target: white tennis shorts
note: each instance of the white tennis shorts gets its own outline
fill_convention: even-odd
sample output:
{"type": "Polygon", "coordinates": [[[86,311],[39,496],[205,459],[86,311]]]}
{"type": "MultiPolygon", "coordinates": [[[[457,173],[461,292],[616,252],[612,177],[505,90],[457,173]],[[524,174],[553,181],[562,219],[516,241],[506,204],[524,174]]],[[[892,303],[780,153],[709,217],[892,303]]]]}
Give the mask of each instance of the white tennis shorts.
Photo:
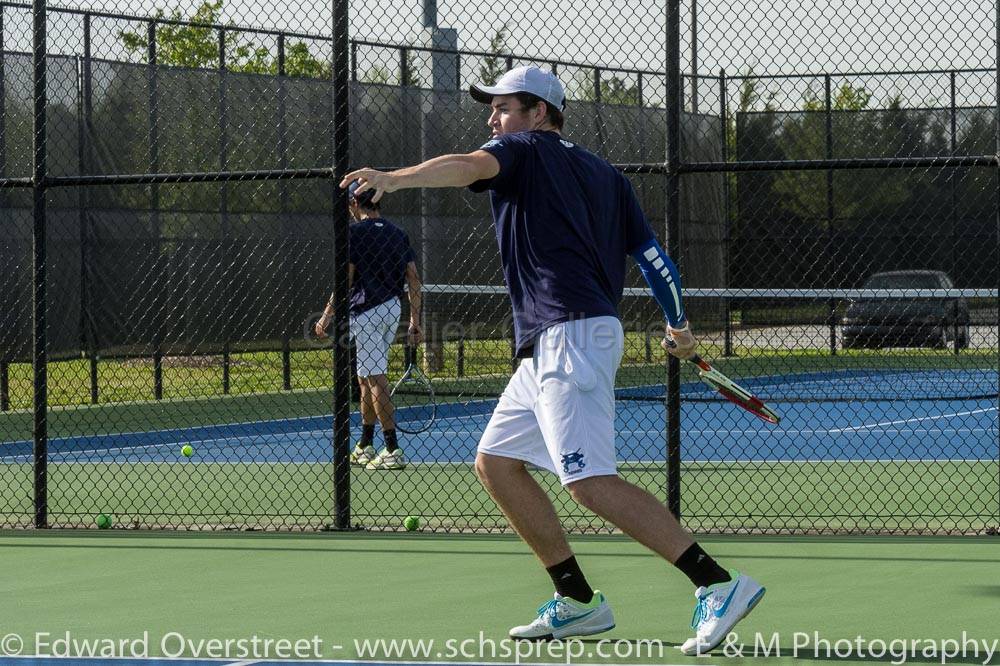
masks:
{"type": "Polygon", "coordinates": [[[351,333],[355,341],[357,365],[357,376],[362,377],[387,374],[389,350],[395,338],[400,318],[401,310],[400,300],[395,298],[351,317],[351,333]]]}
{"type": "Polygon", "coordinates": [[[523,359],[504,391],[479,443],[478,452],[520,460],[556,473],[564,486],[590,476],[616,475],[614,419],[615,414],[614,377],[622,357],[624,337],[620,321],[616,317],[603,316],[561,323],[548,328],[536,339],[533,357],[523,359]]]}

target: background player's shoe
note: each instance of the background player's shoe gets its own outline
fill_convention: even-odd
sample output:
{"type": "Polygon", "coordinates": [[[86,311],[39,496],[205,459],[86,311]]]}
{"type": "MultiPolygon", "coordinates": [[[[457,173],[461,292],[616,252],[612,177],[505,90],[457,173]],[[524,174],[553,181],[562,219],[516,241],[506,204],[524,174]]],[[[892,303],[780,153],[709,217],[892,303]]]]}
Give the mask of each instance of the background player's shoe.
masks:
{"type": "Polygon", "coordinates": [[[402,449],[398,448],[392,452],[383,450],[365,466],[365,470],[397,470],[405,468],[407,464],[402,449]]]}
{"type": "Polygon", "coordinates": [[[696,630],[696,636],[687,640],[680,648],[685,655],[695,655],[707,653],[720,644],[735,625],[755,607],[765,593],[765,588],[750,577],[731,571],[732,580],[724,583],[718,583],[707,588],[699,587],[696,592],[697,601],[691,625],[696,630]]]}
{"type": "Polygon", "coordinates": [[[352,465],[364,467],[376,458],[376,452],[373,446],[362,447],[361,444],[357,444],[350,454],[350,464],[352,465]]]}
{"type": "Polygon", "coordinates": [[[554,599],[542,605],[538,610],[538,615],[534,621],[529,624],[512,628],[508,633],[511,638],[525,640],[539,640],[560,639],[573,636],[585,636],[607,631],[615,626],[614,617],[605,597],[600,591],[595,590],[593,599],[587,604],[583,604],[570,598],[555,594],[554,599]]]}

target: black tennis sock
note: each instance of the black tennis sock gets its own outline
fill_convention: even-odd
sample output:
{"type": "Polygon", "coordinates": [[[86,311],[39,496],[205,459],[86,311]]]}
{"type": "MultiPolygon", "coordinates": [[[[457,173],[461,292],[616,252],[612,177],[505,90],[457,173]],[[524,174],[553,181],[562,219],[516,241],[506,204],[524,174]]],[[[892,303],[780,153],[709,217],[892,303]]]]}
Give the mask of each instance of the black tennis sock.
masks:
{"type": "Polygon", "coordinates": [[[384,430],[383,435],[387,451],[391,453],[398,449],[398,445],[395,428],[394,430],[384,430]]]}
{"type": "Polygon", "coordinates": [[[728,582],[732,579],[728,572],[724,569],[695,542],[675,561],[675,566],[688,576],[694,585],[698,587],[707,587],[717,583],[728,582]]]}
{"type": "Polygon", "coordinates": [[[375,424],[363,424],[361,440],[359,444],[362,448],[373,445],[374,434],[375,428],[375,424]]]}
{"type": "Polygon", "coordinates": [[[561,562],[546,569],[552,579],[557,592],[564,597],[569,597],[582,603],[588,603],[593,599],[594,593],[577,563],[574,555],[561,562]]]}

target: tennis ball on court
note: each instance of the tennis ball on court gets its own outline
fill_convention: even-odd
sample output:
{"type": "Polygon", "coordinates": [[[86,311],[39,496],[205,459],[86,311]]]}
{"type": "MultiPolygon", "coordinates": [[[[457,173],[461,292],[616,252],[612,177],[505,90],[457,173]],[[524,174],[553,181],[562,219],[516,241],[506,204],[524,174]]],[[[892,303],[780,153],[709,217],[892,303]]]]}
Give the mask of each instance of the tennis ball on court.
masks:
{"type": "Polygon", "coordinates": [[[193,447],[189,444],[185,444],[181,449],[182,456],[189,457],[193,456],[194,451],[193,447]]]}
{"type": "Polygon", "coordinates": [[[99,529],[107,529],[112,525],[112,521],[111,517],[105,514],[101,514],[96,518],[96,523],[99,529]]]}
{"type": "Polygon", "coordinates": [[[420,519],[415,516],[407,516],[404,521],[404,526],[407,531],[413,531],[418,529],[420,525],[420,519]]]}

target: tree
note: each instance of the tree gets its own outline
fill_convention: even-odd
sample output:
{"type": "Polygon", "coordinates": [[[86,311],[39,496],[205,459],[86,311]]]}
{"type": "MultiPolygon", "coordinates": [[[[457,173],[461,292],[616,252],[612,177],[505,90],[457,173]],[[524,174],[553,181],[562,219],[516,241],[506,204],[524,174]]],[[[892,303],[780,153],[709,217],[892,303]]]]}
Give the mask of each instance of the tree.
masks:
{"type": "MultiPolygon", "coordinates": [[[[218,67],[219,50],[218,29],[201,25],[159,23],[156,32],[156,54],[158,65],[213,69],[218,67]]],[[[278,74],[277,54],[253,41],[237,28],[226,30],[227,70],[239,72],[267,74],[278,74]]],[[[285,73],[290,76],[317,78],[330,78],[332,70],[330,63],[322,61],[311,53],[306,43],[299,41],[286,43],[285,73]]],[[[178,9],[174,9],[169,16],[170,20],[201,24],[221,25],[224,0],[204,0],[190,17],[184,17],[178,9]]],[[[118,33],[126,52],[139,55],[145,62],[148,46],[146,33],[122,30],[118,33]]],[[[158,19],[168,18],[163,10],[159,8],[153,16],[158,19]]]]}
{"type": "Polygon", "coordinates": [[[507,70],[505,57],[509,52],[506,46],[506,40],[508,36],[508,23],[497,29],[490,41],[488,50],[492,55],[484,57],[480,70],[480,79],[485,85],[492,86],[507,70]]]}
{"type": "MultiPolygon", "coordinates": [[[[639,98],[639,89],[637,83],[630,83],[625,79],[614,74],[601,76],[599,84],[600,90],[600,100],[601,104],[639,106],[641,102],[639,98]]],[[[579,69],[574,77],[574,87],[579,91],[576,96],[577,100],[589,102],[598,102],[598,97],[594,82],[594,69],[579,69]]]]}

